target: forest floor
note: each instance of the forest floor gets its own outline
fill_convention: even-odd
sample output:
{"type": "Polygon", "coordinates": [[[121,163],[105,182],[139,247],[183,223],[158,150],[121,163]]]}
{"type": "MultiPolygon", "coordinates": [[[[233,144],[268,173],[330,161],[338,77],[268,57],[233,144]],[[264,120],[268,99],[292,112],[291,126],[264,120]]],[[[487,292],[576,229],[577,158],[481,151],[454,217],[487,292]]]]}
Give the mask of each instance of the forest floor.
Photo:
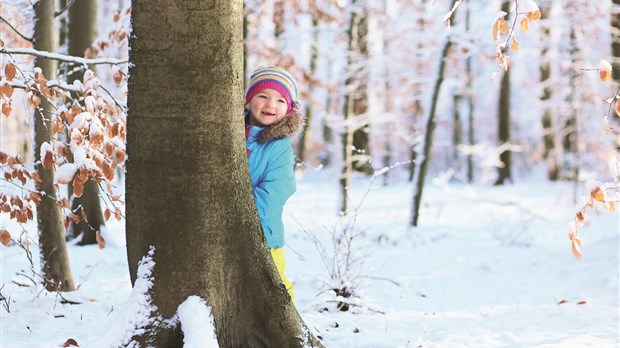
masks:
{"type": "MultiPolygon", "coordinates": [[[[330,173],[309,171],[298,179],[298,189],[285,208],[287,274],[295,285],[297,308],[312,331],[323,340],[326,347],[601,347],[618,347],[620,343],[620,213],[590,212],[580,233],[583,244],[583,258],[573,257],[566,227],[574,217],[573,184],[550,183],[536,177],[503,187],[480,186],[434,181],[425,188],[419,227],[409,228],[413,187],[411,183],[396,180],[385,187],[382,180],[356,179],[350,189],[352,206],[361,206],[346,219],[339,219],[337,214],[338,188],[330,173]],[[338,280],[331,279],[324,260],[333,266],[332,235],[339,236],[343,231],[356,232],[351,244],[352,263],[348,272],[344,261],[335,261],[341,277],[355,297],[346,299],[337,297],[328,289],[340,286],[338,280]],[[335,308],[341,300],[349,303],[349,310],[343,313],[335,308]]],[[[119,317],[130,298],[131,289],[124,246],[124,222],[111,218],[105,233],[107,247],[68,245],[77,291],[61,295],[43,290],[29,280],[30,264],[24,251],[16,246],[0,247],[2,306],[0,310],[0,347],[58,347],[72,337],[83,347],[98,347],[118,330],[119,317]],[[67,304],[66,299],[80,304],[67,304]]],[[[24,226],[31,236],[36,237],[36,226],[32,223],[24,226]]],[[[38,269],[38,248],[32,245],[34,266],[38,269]]],[[[3,226],[15,227],[4,220],[3,226]]]]}

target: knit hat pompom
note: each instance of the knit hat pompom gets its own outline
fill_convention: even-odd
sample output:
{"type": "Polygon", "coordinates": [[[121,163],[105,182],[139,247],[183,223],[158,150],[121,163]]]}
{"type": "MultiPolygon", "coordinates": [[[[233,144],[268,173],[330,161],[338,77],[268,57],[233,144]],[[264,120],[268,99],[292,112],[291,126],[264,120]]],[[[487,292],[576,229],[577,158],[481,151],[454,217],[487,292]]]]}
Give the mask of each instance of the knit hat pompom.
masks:
{"type": "Polygon", "coordinates": [[[281,67],[270,65],[272,66],[263,66],[258,68],[252,72],[246,93],[245,100],[245,104],[247,105],[255,95],[266,89],[272,89],[278,91],[285,99],[287,103],[287,115],[297,104],[298,92],[296,84],[290,73],[281,67]]]}

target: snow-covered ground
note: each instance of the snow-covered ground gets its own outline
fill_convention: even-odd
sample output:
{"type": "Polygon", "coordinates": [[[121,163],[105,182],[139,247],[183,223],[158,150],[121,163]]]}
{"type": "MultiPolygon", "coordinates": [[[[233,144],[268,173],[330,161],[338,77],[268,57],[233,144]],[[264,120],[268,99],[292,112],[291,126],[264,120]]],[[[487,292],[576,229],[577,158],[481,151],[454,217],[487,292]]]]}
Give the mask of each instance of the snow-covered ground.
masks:
{"type": "MultiPolygon", "coordinates": [[[[373,183],[368,179],[357,179],[351,188],[351,201],[355,205],[368,193],[356,215],[355,232],[364,232],[352,241],[356,254],[362,262],[354,289],[359,298],[351,299],[350,312],[334,312],[336,298],[325,289],[329,280],[312,234],[326,247],[331,245],[331,232],[337,225],[338,184],[328,173],[308,171],[298,182],[298,191],[286,206],[288,276],[296,285],[296,306],[309,327],[329,347],[616,347],[620,344],[619,266],[620,262],[620,214],[607,212],[590,213],[580,231],[584,256],[578,260],[572,255],[566,229],[574,214],[573,185],[565,183],[551,183],[535,178],[504,187],[472,186],[456,183],[431,183],[425,188],[420,228],[409,228],[413,185],[404,181],[383,186],[380,179],[373,183]]],[[[0,347],[59,347],[71,337],[83,347],[98,346],[104,336],[113,332],[131,292],[124,245],[124,223],[110,219],[106,236],[109,246],[102,251],[96,246],[69,246],[73,275],[79,290],[61,295],[44,291],[19,273],[30,275],[28,260],[24,251],[16,246],[0,247],[2,295],[8,299],[0,309],[1,322],[0,347]],[[66,305],[66,300],[80,303],[66,305]]],[[[34,244],[31,249],[38,270],[38,250],[34,244]]],[[[31,224],[26,226],[32,234],[37,229],[31,224]]]]}

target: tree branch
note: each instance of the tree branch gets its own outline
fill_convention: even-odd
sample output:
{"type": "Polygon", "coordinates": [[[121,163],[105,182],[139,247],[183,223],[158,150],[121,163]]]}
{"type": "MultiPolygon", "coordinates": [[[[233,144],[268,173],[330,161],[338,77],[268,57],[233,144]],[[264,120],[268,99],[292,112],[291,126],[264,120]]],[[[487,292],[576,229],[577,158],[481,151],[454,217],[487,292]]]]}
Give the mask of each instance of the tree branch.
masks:
{"type": "Polygon", "coordinates": [[[70,0],[70,1],[64,8],[59,11],[55,12],[54,16],[57,17],[61,15],[73,5],[76,0],[70,0]]]}
{"type": "Polygon", "coordinates": [[[33,39],[27,37],[20,32],[14,27],[10,24],[10,22],[1,16],[0,15],[0,20],[1,20],[7,24],[13,31],[23,39],[27,41],[32,43],[33,41],[33,39]]]}
{"type": "Polygon", "coordinates": [[[91,59],[83,58],[67,55],[35,50],[30,48],[10,48],[4,47],[0,49],[0,54],[6,54],[27,55],[46,58],[60,61],[85,65],[94,65],[111,64],[116,65],[127,64],[129,60],[124,60],[112,58],[99,58],[91,59]]]}

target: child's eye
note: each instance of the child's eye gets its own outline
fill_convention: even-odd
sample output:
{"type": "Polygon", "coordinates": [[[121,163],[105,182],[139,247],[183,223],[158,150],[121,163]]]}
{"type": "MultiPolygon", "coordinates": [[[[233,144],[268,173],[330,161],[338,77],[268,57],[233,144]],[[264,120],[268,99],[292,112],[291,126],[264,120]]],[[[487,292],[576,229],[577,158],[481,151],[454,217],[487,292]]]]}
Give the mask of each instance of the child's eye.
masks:
{"type": "Polygon", "coordinates": [[[259,98],[263,99],[267,99],[267,96],[265,95],[258,95],[259,98]]]}
{"type": "Polygon", "coordinates": [[[282,99],[279,99],[278,102],[281,103],[286,103],[286,101],[282,99]]]}

